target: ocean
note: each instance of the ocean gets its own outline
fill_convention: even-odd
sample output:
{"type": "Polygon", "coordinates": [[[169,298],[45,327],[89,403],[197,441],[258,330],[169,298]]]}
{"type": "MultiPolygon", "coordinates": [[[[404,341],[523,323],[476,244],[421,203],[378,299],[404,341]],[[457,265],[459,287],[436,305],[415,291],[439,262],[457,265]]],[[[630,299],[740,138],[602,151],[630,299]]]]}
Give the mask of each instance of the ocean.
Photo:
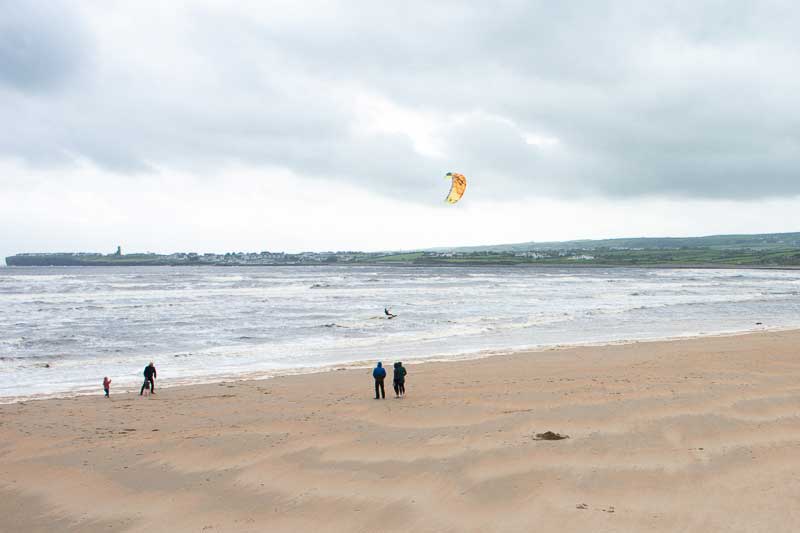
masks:
{"type": "Polygon", "coordinates": [[[88,393],[101,394],[103,376],[113,379],[112,392],[139,388],[143,367],[152,359],[158,370],[158,387],[241,377],[263,377],[361,363],[463,358],[553,346],[657,339],[800,327],[800,271],[768,270],[485,267],[304,266],[300,267],[59,267],[0,268],[0,401],[88,393]],[[384,306],[399,316],[388,321],[383,315],[384,306]]]}

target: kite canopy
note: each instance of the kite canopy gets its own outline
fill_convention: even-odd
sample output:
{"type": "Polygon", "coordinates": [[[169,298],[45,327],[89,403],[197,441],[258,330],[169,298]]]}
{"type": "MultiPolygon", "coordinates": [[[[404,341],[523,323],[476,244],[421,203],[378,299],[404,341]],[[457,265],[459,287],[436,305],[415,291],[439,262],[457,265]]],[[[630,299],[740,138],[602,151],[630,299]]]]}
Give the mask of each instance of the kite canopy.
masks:
{"type": "Polygon", "coordinates": [[[452,181],[450,190],[446,198],[446,202],[450,204],[454,204],[459,201],[465,192],[467,183],[466,178],[462,174],[456,173],[448,172],[444,178],[451,178],[452,181]]]}

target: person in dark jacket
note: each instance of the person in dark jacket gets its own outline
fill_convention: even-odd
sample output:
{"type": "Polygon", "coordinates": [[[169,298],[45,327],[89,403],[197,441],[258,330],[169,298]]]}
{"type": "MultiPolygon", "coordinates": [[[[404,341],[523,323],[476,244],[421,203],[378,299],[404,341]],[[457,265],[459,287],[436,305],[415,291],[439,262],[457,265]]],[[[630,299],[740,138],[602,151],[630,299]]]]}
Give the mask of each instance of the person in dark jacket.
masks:
{"type": "Polygon", "coordinates": [[[405,377],[407,373],[406,368],[402,366],[402,362],[394,362],[393,377],[393,382],[394,390],[396,394],[396,398],[404,396],[405,392],[404,381],[405,383],[405,377]]]}
{"type": "Polygon", "coordinates": [[[143,373],[144,375],[144,382],[142,386],[140,391],[140,395],[142,395],[145,389],[145,385],[149,383],[150,394],[155,394],[154,387],[154,380],[157,376],[156,369],[153,362],[151,361],[148,366],[146,366],[143,373]]]}
{"type": "Polygon", "coordinates": [[[375,381],[375,399],[380,399],[381,396],[385,400],[385,395],[384,380],[386,376],[386,370],[382,366],[382,362],[378,362],[376,367],[373,371],[373,377],[375,381]],[[381,395],[380,397],[379,395],[379,390],[381,395]]]}

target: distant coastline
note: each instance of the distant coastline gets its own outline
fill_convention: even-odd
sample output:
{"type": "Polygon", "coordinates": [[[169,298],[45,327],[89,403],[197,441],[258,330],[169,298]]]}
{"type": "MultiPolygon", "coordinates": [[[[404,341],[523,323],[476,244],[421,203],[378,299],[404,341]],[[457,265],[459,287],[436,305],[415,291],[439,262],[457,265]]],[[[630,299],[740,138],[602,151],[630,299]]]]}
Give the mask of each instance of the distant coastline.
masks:
{"type": "Polygon", "coordinates": [[[636,238],[512,244],[470,247],[456,247],[409,251],[388,251],[378,252],[340,251],[287,253],[271,251],[215,253],[180,252],[169,254],[141,253],[123,254],[120,247],[112,254],[78,252],[56,253],[21,253],[5,258],[7,266],[247,266],[358,265],[435,266],[541,266],[683,268],[750,268],[793,269],[800,268],[800,233],[723,235],[683,238],[636,238]]]}
{"type": "Polygon", "coordinates": [[[499,266],[570,268],[641,268],[664,269],[749,269],[794,270],[800,269],[800,261],[793,263],[773,263],[757,261],[735,263],[731,262],[710,262],[674,261],[652,262],[636,257],[621,257],[616,262],[590,259],[576,259],[570,256],[539,258],[520,257],[507,253],[493,253],[470,257],[470,254],[454,256],[426,252],[417,254],[412,258],[400,257],[412,254],[366,254],[362,257],[341,259],[335,255],[315,254],[311,256],[288,256],[279,260],[261,257],[257,254],[242,254],[229,257],[203,258],[175,257],[171,255],[148,254],[110,255],[69,253],[47,254],[19,254],[5,258],[7,267],[131,267],[152,266],[265,267],[294,266],[324,267],[349,265],[353,266],[436,267],[477,267],[499,266]]]}

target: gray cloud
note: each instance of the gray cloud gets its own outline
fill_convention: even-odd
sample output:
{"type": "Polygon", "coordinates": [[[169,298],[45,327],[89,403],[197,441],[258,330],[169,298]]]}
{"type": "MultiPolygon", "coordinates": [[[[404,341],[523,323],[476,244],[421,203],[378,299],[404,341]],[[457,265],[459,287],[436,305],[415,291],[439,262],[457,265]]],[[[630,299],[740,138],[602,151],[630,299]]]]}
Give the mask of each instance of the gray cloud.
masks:
{"type": "Polygon", "coordinates": [[[36,164],[61,165],[78,156],[119,172],[159,167],[207,168],[232,162],[285,167],[299,174],[345,181],[379,192],[423,199],[439,188],[440,174],[453,169],[469,174],[476,191],[499,198],[511,187],[525,184],[538,194],[750,198],[800,193],[800,108],[796,96],[800,81],[794,65],[800,49],[796,34],[800,8],[784,2],[699,2],[683,5],[630,2],[510,2],[469,8],[461,3],[406,3],[388,6],[373,2],[311,5],[293,12],[289,5],[246,11],[227,7],[181,8],[169,19],[158,10],[86,5],[80,13],[63,9],[56,21],[39,4],[3,2],[0,83],[0,120],[15,127],[0,133],[0,153],[36,164]],[[364,128],[364,96],[388,102],[399,115],[386,114],[385,121],[400,122],[408,114],[411,126],[364,128]],[[434,144],[437,150],[420,150],[420,135],[434,144]]]}
{"type": "Polygon", "coordinates": [[[0,86],[5,85],[14,89],[36,93],[56,89],[68,81],[76,72],[86,57],[85,30],[81,22],[67,6],[58,1],[20,0],[3,0],[0,4],[0,86]]]}

